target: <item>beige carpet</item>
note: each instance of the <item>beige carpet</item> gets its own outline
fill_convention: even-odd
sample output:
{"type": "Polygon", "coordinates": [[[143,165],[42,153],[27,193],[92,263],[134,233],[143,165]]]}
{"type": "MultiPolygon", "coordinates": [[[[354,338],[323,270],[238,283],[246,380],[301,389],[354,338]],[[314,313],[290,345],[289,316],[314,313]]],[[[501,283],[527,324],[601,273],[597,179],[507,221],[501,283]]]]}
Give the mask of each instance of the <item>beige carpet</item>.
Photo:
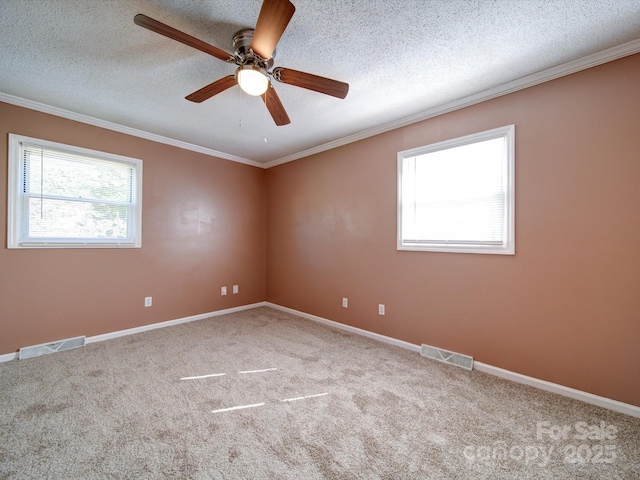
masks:
{"type": "Polygon", "coordinates": [[[640,479],[640,420],[476,372],[470,372],[429,360],[409,351],[330,328],[266,307],[88,345],[84,347],[31,359],[0,364],[0,479],[107,479],[206,478],[235,479],[373,479],[568,478],[640,479]]]}

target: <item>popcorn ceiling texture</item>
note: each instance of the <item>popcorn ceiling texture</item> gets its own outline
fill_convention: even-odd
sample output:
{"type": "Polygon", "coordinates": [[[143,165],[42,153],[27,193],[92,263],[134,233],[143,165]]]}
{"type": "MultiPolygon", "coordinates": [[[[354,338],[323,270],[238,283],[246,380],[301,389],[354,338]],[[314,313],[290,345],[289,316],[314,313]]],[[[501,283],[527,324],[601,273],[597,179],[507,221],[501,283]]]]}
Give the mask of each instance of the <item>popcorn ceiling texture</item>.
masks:
{"type": "Polygon", "coordinates": [[[0,364],[0,478],[91,478],[342,479],[511,479],[640,478],[640,420],[491,376],[447,366],[402,349],[328,327],[268,308],[260,308],[129,336],[37,358],[0,364]]]}
{"type": "Polygon", "coordinates": [[[187,101],[183,97],[213,81],[234,72],[234,66],[133,24],[134,15],[141,12],[230,52],[232,36],[238,29],[255,26],[261,0],[194,0],[190,2],[130,0],[3,0],[0,9],[0,92],[57,107],[260,162],[270,161],[371,128],[389,123],[536,72],[639,38],[640,30],[640,3],[636,0],[478,0],[474,1],[414,0],[293,0],[297,10],[278,46],[275,64],[349,82],[351,89],[345,101],[275,82],[277,90],[293,124],[277,128],[269,117],[265,123],[265,109],[260,99],[248,97],[235,87],[199,105],[187,101]]]}

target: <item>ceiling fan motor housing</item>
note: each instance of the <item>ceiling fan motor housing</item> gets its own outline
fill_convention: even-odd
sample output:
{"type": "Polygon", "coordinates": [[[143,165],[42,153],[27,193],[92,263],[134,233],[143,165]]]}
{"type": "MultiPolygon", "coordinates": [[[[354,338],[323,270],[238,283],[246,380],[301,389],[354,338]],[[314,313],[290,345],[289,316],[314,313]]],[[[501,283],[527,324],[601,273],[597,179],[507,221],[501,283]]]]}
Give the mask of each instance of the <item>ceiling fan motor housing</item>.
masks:
{"type": "Polygon", "coordinates": [[[261,96],[276,125],[281,126],[291,122],[269,78],[284,83],[340,98],[346,98],[349,87],[346,83],[291,69],[273,68],[276,45],[287,27],[295,11],[295,7],[290,0],[263,0],[255,29],[247,28],[237,31],[233,38],[233,54],[212,45],[143,14],[134,15],[135,24],[199,50],[225,62],[237,65],[236,75],[228,75],[200,89],[185,97],[189,101],[200,103],[236,85],[250,95],[261,96]],[[269,95],[264,94],[269,91],[269,95]]]}
{"type": "Polygon", "coordinates": [[[273,66],[276,53],[275,49],[269,59],[265,59],[257,54],[250,48],[254,33],[254,29],[247,28],[239,31],[233,36],[233,47],[235,56],[237,60],[236,63],[240,65],[254,65],[262,69],[267,70],[273,66]]]}

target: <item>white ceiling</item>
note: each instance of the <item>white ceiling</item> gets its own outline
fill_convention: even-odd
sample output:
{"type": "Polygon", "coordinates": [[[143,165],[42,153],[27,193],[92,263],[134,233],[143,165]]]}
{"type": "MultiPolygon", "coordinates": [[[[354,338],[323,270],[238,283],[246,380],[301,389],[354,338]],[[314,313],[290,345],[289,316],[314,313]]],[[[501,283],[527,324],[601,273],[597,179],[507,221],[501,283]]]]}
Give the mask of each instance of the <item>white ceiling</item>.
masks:
{"type": "Polygon", "coordinates": [[[214,80],[233,73],[235,66],[133,24],[134,14],[142,13],[230,52],[232,36],[238,29],[255,26],[262,0],[0,0],[0,93],[39,103],[146,132],[254,162],[271,163],[335,141],[393,124],[477,93],[556,66],[640,38],[640,0],[292,0],[297,10],[278,45],[275,65],[313,73],[350,83],[349,95],[343,100],[276,82],[275,87],[293,123],[276,128],[259,98],[247,96],[236,86],[198,105],[183,98],[214,80]]]}

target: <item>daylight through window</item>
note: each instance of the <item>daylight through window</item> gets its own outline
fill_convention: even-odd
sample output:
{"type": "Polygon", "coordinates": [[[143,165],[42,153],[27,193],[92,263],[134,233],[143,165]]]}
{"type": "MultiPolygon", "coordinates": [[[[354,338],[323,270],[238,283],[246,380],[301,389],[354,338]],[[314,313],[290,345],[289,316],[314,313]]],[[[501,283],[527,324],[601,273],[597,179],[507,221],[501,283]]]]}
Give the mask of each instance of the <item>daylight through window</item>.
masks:
{"type": "Polygon", "coordinates": [[[138,160],[10,134],[9,216],[8,243],[9,248],[46,247],[141,247],[141,201],[142,161],[138,160]]]}
{"type": "Polygon", "coordinates": [[[514,125],[398,153],[398,249],[472,253],[514,254],[514,125]]]}

